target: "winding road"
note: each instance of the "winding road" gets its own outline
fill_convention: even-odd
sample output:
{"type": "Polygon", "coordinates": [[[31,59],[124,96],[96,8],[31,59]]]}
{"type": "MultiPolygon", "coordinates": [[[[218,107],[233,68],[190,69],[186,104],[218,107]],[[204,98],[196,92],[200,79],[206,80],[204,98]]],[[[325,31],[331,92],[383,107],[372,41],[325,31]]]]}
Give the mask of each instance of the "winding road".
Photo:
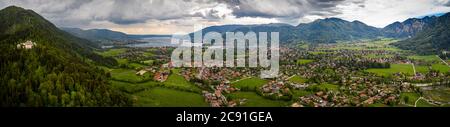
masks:
{"type": "Polygon", "coordinates": [[[450,67],[450,66],[447,62],[442,59],[437,55],[436,55],[443,63],[450,67]]]}

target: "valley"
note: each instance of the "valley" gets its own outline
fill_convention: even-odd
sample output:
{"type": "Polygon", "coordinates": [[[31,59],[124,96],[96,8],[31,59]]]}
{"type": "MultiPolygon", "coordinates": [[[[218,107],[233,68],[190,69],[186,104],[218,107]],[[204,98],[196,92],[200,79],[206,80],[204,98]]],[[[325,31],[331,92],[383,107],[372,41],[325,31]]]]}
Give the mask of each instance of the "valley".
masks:
{"type": "Polygon", "coordinates": [[[391,45],[399,40],[387,38],[357,42],[345,42],[330,44],[312,44],[304,43],[282,46],[281,54],[280,77],[275,79],[262,79],[258,78],[258,72],[245,68],[175,68],[168,65],[173,47],[129,48],[108,49],[96,52],[105,56],[111,56],[122,62],[117,68],[105,68],[112,77],[110,81],[115,88],[122,91],[132,98],[135,106],[172,106],[195,107],[202,106],[225,107],[347,107],[359,106],[370,107],[386,106],[397,107],[412,107],[416,106],[435,107],[445,106],[449,104],[450,100],[438,96],[450,96],[450,90],[441,88],[448,88],[450,68],[435,55],[420,55],[411,51],[399,49],[391,45]],[[145,72],[140,75],[136,72],[145,72]],[[419,101],[415,106],[414,101],[419,101]]]}

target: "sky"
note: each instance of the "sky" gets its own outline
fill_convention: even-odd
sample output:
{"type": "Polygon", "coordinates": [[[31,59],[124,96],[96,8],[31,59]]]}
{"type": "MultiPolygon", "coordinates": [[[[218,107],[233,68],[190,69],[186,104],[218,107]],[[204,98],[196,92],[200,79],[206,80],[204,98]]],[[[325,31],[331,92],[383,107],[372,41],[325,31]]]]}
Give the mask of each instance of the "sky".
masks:
{"type": "Polygon", "coordinates": [[[440,14],[450,12],[450,0],[0,0],[0,8],[4,8],[12,5],[34,10],[59,27],[72,27],[86,29],[109,29],[124,32],[130,34],[163,34],[188,33],[196,30],[193,25],[201,25],[204,27],[216,25],[237,24],[255,24],[284,23],[296,26],[300,23],[307,23],[319,19],[334,17],[350,21],[358,20],[372,26],[380,28],[397,21],[403,21],[409,18],[430,15],[440,14]]]}

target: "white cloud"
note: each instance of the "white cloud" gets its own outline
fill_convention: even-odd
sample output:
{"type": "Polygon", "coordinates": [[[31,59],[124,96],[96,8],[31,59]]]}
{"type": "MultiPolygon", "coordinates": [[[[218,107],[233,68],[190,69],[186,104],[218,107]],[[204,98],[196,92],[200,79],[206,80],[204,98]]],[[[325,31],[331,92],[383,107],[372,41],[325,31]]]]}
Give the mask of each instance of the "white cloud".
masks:
{"type": "Polygon", "coordinates": [[[427,15],[431,15],[437,13],[442,13],[449,12],[450,8],[443,6],[446,1],[440,0],[367,0],[364,4],[364,8],[359,7],[355,5],[351,5],[339,6],[343,13],[335,16],[337,17],[352,21],[353,20],[358,20],[370,25],[378,27],[383,27],[391,23],[398,21],[403,21],[409,18],[417,17],[427,15]]]}

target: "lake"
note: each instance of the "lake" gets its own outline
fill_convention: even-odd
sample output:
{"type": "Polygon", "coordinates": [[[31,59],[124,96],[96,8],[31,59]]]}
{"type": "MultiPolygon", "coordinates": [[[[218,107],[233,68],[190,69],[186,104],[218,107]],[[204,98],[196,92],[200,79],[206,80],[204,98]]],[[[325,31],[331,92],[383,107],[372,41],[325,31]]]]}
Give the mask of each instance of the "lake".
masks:
{"type": "Polygon", "coordinates": [[[144,43],[141,43],[131,44],[125,45],[128,47],[137,47],[141,48],[154,47],[177,47],[177,45],[175,44],[171,44],[171,37],[151,37],[147,38],[144,38],[137,40],[144,43]]]}

